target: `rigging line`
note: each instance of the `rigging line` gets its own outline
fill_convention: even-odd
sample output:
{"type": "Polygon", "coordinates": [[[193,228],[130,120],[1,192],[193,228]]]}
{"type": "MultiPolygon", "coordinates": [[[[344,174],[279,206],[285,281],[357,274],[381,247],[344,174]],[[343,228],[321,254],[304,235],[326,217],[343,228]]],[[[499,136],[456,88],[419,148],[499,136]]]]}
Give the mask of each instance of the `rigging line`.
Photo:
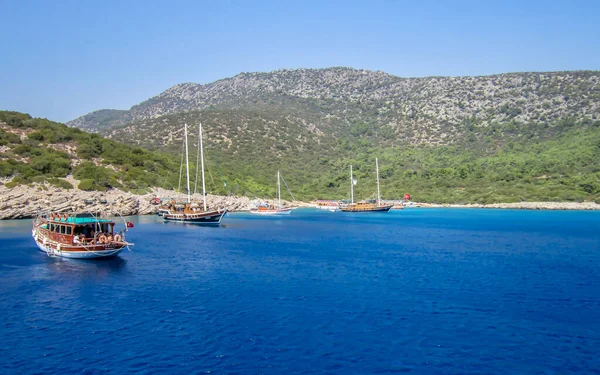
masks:
{"type": "MultiPolygon", "coordinates": [[[[223,183],[225,188],[226,188],[226,192],[230,195],[231,193],[231,189],[230,189],[228,184],[220,170],[218,163],[215,157],[215,166],[220,177],[223,183]]],[[[217,187],[212,174],[209,169],[209,175],[210,173],[211,180],[216,191],[220,189],[217,187]]]]}
{"type": "MultiPolygon", "coordinates": [[[[217,192],[218,190],[218,189],[214,181],[214,179],[210,168],[210,164],[208,160],[206,160],[206,168],[212,183],[213,187],[217,192]]],[[[206,150],[205,153],[206,155],[206,150]]],[[[207,159],[209,158],[204,158],[207,159]]]]}
{"type": "Polygon", "coordinates": [[[200,157],[200,137],[198,137],[197,157],[196,164],[196,170],[195,174],[196,174],[195,178],[194,189],[194,194],[196,194],[197,190],[198,172],[199,165],[198,167],[198,165],[200,157]]]}
{"type": "Polygon", "coordinates": [[[224,185],[225,186],[228,193],[229,194],[231,195],[231,190],[229,186],[218,165],[218,163],[217,162],[216,167],[218,172],[224,185]]]}
{"type": "Polygon", "coordinates": [[[283,180],[284,184],[286,187],[288,191],[292,197],[293,201],[295,201],[295,197],[294,197],[285,180],[281,174],[280,175],[281,179],[283,180]]]}
{"type": "MultiPolygon", "coordinates": [[[[178,190],[176,191],[181,192],[181,185],[183,166],[183,161],[184,153],[183,151],[181,155],[180,170],[179,181],[178,190]]],[[[182,150],[184,147],[185,139],[184,141],[183,139],[182,144],[182,150]]]]}

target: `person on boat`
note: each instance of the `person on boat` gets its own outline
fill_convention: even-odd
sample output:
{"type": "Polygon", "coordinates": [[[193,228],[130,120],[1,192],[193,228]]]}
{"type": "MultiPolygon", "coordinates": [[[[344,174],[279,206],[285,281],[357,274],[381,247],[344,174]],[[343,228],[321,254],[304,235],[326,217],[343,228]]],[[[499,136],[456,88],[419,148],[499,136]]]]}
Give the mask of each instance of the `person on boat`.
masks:
{"type": "Polygon", "coordinates": [[[106,244],[107,242],[107,238],[105,234],[103,233],[101,233],[98,238],[98,243],[101,244],[106,244]]]}
{"type": "Polygon", "coordinates": [[[79,234],[75,234],[75,236],[73,238],[73,244],[76,245],[80,245],[82,244],[81,239],[80,240],[79,234]]]}
{"type": "Polygon", "coordinates": [[[110,243],[113,242],[113,237],[111,233],[108,233],[107,237],[106,235],[107,241],[106,243],[110,243]]]}

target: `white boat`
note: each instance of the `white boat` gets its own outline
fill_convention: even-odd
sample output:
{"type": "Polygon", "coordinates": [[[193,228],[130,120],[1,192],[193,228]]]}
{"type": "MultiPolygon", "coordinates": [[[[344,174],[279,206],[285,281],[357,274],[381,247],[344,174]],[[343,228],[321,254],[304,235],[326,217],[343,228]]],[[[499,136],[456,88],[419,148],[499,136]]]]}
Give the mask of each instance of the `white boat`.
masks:
{"type": "Polygon", "coordinates": [[[334,212],[339,211],[340,202],[333,200],[316,200],[314,204],[315,204],[316,208],[323,210],[327,210],[331,212],[334,212]]]}
{"type": "Polygon", "coordinates": [[[271,204],[263,203],[259,204],[258,207],[250,210],[250,213],[262,215],[289,215],[293,209],[292,207],[282,207],[281,200],[280,177],[280,173],[278,170],[277,175],[277,179],[278,201],[278,207],[271,204]]]}

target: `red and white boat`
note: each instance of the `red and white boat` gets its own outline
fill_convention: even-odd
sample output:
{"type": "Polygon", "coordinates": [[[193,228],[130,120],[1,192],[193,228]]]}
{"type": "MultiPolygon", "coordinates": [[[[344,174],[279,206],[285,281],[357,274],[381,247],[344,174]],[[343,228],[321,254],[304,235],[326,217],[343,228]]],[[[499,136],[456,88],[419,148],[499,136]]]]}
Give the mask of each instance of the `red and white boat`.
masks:
{"type": "Polygon", "coordinates": [[[50,213],[36,217],[33,222],[32,235],[38,248],[49,256],[85,259],[102,258],[115,256],[125,249],[135,245],[127,241],[125,235],[128,229],[134,226],[131,222],[124,222],[124,228],[117,232],[115,221],[101,216],[89,213],[85,214],[50,213]]]}

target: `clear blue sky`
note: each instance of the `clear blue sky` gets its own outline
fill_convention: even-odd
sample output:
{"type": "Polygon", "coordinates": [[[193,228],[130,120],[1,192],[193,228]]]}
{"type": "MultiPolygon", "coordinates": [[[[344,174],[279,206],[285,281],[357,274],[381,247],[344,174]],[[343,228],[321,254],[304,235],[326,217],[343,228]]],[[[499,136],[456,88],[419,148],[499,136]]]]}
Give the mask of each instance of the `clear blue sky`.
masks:
{"type": "Polygon", "coordinates": [[[58,121],[67,121],[94,110],[105,108],[125,109],[157,94],[178,83],[187,82],[207,83],[243,72],[268,71],[284,68],[319,68],[342,66],[383,71],[403,77],[477,75],[521,71],[600,70],[600,1],[560,0],[452,1],[389,0],[303,1],[238,1],[216,0],[211,1],[67,0],[54,1],[0,0],[0,108],[20,111],[58,121]]]}

